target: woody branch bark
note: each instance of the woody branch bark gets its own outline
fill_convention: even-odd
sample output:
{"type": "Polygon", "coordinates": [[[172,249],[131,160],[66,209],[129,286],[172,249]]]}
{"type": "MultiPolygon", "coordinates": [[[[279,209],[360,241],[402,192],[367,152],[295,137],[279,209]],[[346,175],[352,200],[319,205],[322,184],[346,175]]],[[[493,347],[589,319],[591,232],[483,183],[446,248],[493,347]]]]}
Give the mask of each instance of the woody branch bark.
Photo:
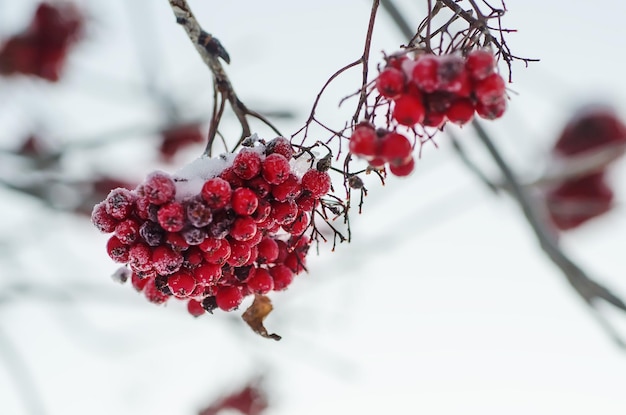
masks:
{"type": "Polygon", "coordinates": [[[262,115],[247,108],[237,95],[229,78],[224,69],[221,60],[230,64],[230,56],[222,45],[219,40],[203,29],[195,17],[186,0],[168,0],[178,24],[182,26],[201,58],[212,72],[214,81],[215,100],[213,112],[210,124],[207,146],[205,150],[205,155],[210,155],[212,146],[216,136],[226,101],[230,106],[242,128],[242,134],[235,147],[239,146],[246,137],[250,136],[251,132],[248,116],[258,119],[267,125],[278,134],[282,134],[262,115]]]}

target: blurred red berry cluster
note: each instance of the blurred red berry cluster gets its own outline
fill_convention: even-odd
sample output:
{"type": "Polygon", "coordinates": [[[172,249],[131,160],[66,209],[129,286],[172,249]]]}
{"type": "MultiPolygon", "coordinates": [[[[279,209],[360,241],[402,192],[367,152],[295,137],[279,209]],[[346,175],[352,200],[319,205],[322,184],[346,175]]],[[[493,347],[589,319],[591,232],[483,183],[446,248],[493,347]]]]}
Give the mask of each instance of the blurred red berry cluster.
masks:
{"type": "MultiPolygon", "coordinates": [[[[563,230],[574,229],[586,222],[607,212],[611,209],[615,195],[607,179],[607,170],[604,166],[579,176],[570,178],[550,188],[546,194],[546,203],[551,220],[558,229],[563,230]]],[[[554,156],[562,160],[572,160],[608,146],[613,146],[614,150],[621,155],[626,147],[626,126],[611,109],[600,107],[590,107],[575,116],[565,127],[553,149],[554,156]]]]}
{"type": "Polygon", "coordinates": [[[160,136],[159,155],[164,162],[171,162],[176,154],[181,150],[191,145],[201,143],[204,141],[205,137],[198,124],[187,124],[174,126],[162,131],[160,136]]]}
{"type": "Polygon", "coordinates": [[[36,76],[54,82],[59,81],[69,50],[81,36],[84,22],[83,17],[76,7],[70,3],[40,3],[30,24],[24,31],[11,37],[0,46],[0,75],[8,75],[19,74],[36,76]]]}
{"type": "Polygon", "coordinates": [[[144,292],[150,302],[162,303],[173,297],[187,301],[189,313],[196,316],[217,308],[227,311],[235,310],[247,295],[283,290],[290,285],[295,275],[305,270],[306,257],[311,241],[304,233],[312,225],[311,216],[321,197],[331,190],[331,179],[327,172],[309,167],[301,176],[295,168],[294,151],[288,140],[280,137],[266,143],[258,140],[256,146],[242,148],[238,153],[216,158],[202,158],[182,169],[176,176],[155,172],[134,190],[120,188],[111,191],[105,200],[94,207],[91,220],[100,231],[113,234],[107,242],[107,251],[114,261],[129,265],[133,287],[144,292]]]}

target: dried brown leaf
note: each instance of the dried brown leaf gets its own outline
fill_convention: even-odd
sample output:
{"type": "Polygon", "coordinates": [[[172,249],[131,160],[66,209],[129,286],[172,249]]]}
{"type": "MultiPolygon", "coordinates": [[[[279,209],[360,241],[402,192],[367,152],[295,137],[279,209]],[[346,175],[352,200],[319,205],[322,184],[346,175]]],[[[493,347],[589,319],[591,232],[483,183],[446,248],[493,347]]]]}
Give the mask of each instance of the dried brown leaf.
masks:
{"type": "Polygon", "coordinates": [[[263,323],[264,320],[273,309],[273,307],[269,298],[263,295],[256,294],[252,304],[242,315],[243,320],[251,327],[253,331],[265,338],[270,338],[278,341],[282,337],[274,333],[269,334],[263,323]]]}

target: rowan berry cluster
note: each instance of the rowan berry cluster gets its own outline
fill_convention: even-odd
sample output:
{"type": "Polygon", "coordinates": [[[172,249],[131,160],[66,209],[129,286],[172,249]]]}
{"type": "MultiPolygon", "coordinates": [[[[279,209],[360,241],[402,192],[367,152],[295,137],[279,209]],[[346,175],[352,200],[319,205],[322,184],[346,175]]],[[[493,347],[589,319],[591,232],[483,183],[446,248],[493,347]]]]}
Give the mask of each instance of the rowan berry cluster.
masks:
{"type": "Polygon", "coordinates": [[[381,101],[390,105],[392,123],[388,121],[384,128],[377,129],[371,122],[360,122],[351,134],[349,147],[352,154],[366,159],[373,168],[383,168],[387,163],[391,173],[397,176],[407,176],[413,171],[415,162],[412,156],[413,145],[406,136],[397,131],[397,126],[412,128],[416,126],[442,128],[447,121],[460,125],[470,122],[476,113],[484,119],[495,119],[502,116],[506,108],[506,99],[505,81],[496,71],[496,63],[493,54],[485,50],[474,50],[465,57],[454,54],[438,56],[430,54],[422,54],[413,59],[405,55],[389,57],[385,68],[380,73],[375,82],[376,91],[381,101]]]}
{"type": "Polygon", "coordinates": [[[119,188],[112,191],[105,200],[94,207],[91,220],[100,231],[113,234],[107,242],[107,252],[114,261],[128,265],[132,273],[131,282],[136,289],[144,292],[149,301],[160,304],[172,297],[187,301],[189,311],[194,317],[217,308],[226,311],[235,310],[246,296],[254,293],[263,294],[286,289],[297,274],[305,269],[306,255],[311,242],[304,233],[310,227],[312,214],[319,201],[331,188],[330,175],[308,164],[303,170],[294,157],[294,150],[288,140],[279,137],[267,143],[257,139],[251,147],[244,147],[237,153],[229,153],[216,158],[201,158],[183,168],[173,176],[158,171],[152,174],[134,190],[119,188]]]}
{"type": "MultiPolygon", "coordinates": [[[[607,166],[603,168],[589,172],[581,176],[570,178],[550,188],[546,194],[546,203],[549,215],[554,225],[561,230],[568,230],[573,229],[592,219],[610,211],[613,205],[614,193],[607,180],[607,166]]],[[[626,126],[611,109],[599,107],[590,107],[577,114],[565,127],[552,151],[559,161],[567,161],[609,145],[626,145],[626,126]]]]}
{"type": "Polygon", "coordinates": [[[54,82],[59,80],[69,49],[81,37],[83,26],[83,17],[71,3],[60,3],[56,4],[42,3],[38,7],[31,23],[25,31],[10,38],[0,47],[0,75],[7,75],[20,74],[36,76],[54,82]]]}
{"type": "Polygon", "coordinates": [[[492,53],[485,50],[474,50],[465,57],[456,54],[442,55],[422,54],[413,59],[406,56],[388,58],[388,65],[379,75],[376,81],[376,89],[381,97],[393,101],[392,117],[400,125],[411,127],[418,125],[441,128],[446,121],[462,125],[470,121],[476,112],[482,118],[492,120],[502,116],[506,108],[505,80],[496,72],[496,63],[492,53]]]}

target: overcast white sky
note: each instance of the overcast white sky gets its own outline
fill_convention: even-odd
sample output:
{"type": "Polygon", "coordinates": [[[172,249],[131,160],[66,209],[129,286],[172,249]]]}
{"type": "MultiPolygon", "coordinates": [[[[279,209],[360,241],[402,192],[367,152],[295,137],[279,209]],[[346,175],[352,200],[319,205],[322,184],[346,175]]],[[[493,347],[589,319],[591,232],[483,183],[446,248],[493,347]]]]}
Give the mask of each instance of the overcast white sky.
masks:
{"type": "MultiPolygon", "coordinates": [[[[110,414],[190,415],[220,393],[236,387],[258,372],[266,376],[271,403],[268,415],[349,414],[486,414],[625,414],[626,353],[614,346],[553,265],[544,258],[514,203],[505,196],[495,198],[457,161],[443,135],[438,149],[428,145],[414,175],[404,180],[391,178],[383,188],[372,179],[363,215],[353,217],[353,243],[310,257],[310,275],[301,275],[288,291],[271,295],[276,309],[266,324],[284,337],[277,343],[255,336],[237,318],[220,313],[193,320],[180,304],[154,308],[127,286],[116,286],[108,277],[116,268],[104,251],[105,239],[86,220],[51,212],[29,198],[0,189],[0,289],[21,281],[51,289],[76,300],[64,301],[17,293],[10,302],[0,302],[0,334],[9,337],[29,368],[47,415],[110,414]]],[[[73,140],[160,121],[164,115],[141,93],[142,62],[150,62],[157,85],[173,95],[189,119],[206,115],[211,108],[210,75],[173,19],[166,0],[104,1],[82,1],[94,20],[88,39],[71,58],[66,85],[52,87],[38,83],[0,81],[0,139],[11,140],[36,125],[60,140],[73,140]]],[[[507,115],[487,126],[513,165],[528,178],[540,173],[546,162],[545,153],[574,109],[590,101],[607,101],[626,116],[626,62],[621,55],[626,34],[623,2],[610,0],[597,7],[585,1],[552,1],[509,1],[505,25],[519,30],[508,38],[514,54],[542,59],[540,63],[514,66],[513,95],[507,115]]],[[[198,18],[226,47],[233,61],[227,69],[242,99],[252,108],[293,109],[298,119],[277,121],[281,130],[290,134],[301,125],[318,90],[333,71],[360,56],[370,2],[357,0],[297,2],[283,0],[215,2],[194,0],[191,4],[198,18]]],[[[626,297],[626,255],[625,167],[623,162],[611,171],[618,199],[616,210],[563,238],[565,249],[596,277],[626,297]]],[[[76,173],[102,169],[138,179],[154,168],[176,169],[154,163],[148,140],[141,139],[67,159],[67,170],[76,173]]],[[[29,415],[5,360],[9,355],[0,348],[0,414],[29,415]]],[[[32,9],[31,2],[0,1],[0,37],[20,29],[32,9]]],[[[319,114],[341,125],[346,113],[336,109],[337,98],[352,93],[359,81],[358,71],[336,82],[319,114]]],[[[403,39],[382,13],[376,27],[373,57],[396,49],[403,39]]],[[[471,152],[491,173],[496,171],[468,131],[460,132],[471,152]]],[[[425,1],[397,1],[416,24],[423,17],[425,1]]],[[[606,313],[626,337],[626,317],[606,308],[606,313]]],[[[199,148],[177,160],[181,164],[194,159],[199,148]]],[[[224,134],[239,134],[235,123],[224,134]]]]}

